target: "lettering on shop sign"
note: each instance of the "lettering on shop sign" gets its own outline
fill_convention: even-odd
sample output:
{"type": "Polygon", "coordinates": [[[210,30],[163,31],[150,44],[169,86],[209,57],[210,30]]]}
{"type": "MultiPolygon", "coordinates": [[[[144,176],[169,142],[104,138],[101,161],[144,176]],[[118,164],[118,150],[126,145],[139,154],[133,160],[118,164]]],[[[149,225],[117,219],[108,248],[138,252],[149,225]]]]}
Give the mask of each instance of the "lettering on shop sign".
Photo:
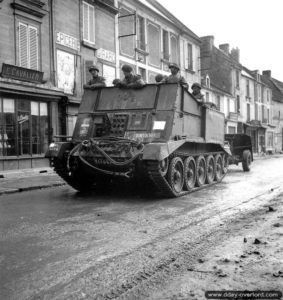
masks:
{"type": "Polygon", "coordinates": [[[81,50],[80,49],[80,45],[78,39],[76,38],[61,32],[56,32],[56,43],[57,43],[64,46],[68,47],[77,51],[81,50]]]}
{"type": "Polygon", "coordinates": [[[116,60],[115,53],[111,51],[101,48],[99,48],[96,52],[97,58],[105,60],[112,63],[115,63],[116,60]]]}
{"type": "Polygon", "coordinates": [[[42,83],[44,73],[39,71],[34,70],[20,67],[3,63],[2,68],[1,76],[6,78],[10,78],[18,80],[33,82],[38,83],[42,83]]]}

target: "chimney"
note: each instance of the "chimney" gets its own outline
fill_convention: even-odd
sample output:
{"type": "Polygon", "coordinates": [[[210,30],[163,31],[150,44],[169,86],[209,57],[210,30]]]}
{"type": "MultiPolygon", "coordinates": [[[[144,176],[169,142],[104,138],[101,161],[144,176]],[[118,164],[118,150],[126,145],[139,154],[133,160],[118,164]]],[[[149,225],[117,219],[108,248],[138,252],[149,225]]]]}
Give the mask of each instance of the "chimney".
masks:
{"type": "Polygon", "coordinates": [[[229,44],[227,43],[225,44],[223,44],[219,45],[219,49],[220,49],[226,53],[228,56],[229,54],[229,44]]]}
{"type": "Polygon", "coordinates": [[[239,48],[233,48],[231,51],[231,55],[232,59],[239,63],[240,63],[240,52],[239,48]]]}
{"type": "Polygon", "coordinates": [[[201,50],[204,52],[211,52],[213,48],[214,44],[214,36],[210,35],[212,36],[207,36],[201,37],[202,44],[201,45],[201,50]]]}
{"type": "Polygon", "coordinates": [[[262,72],[262,75],[267,77],[270,78],[271,78],[271,70],[266,70],[262,72]]]}

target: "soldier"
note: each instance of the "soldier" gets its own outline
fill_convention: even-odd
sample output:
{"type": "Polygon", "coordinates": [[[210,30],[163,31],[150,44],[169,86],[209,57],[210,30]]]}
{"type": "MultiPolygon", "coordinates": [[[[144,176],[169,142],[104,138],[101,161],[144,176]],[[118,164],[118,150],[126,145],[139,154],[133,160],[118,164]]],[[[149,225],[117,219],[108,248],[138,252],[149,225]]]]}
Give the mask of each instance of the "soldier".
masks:
{"type": "Polygon", "coordinates": [[[129,65],[123,65],[122,70],[124,74],[124,78],[123,80],[115,79],[113,80],[113,84],[118,87],[123,88],[140,88],[144,86],[145,84],[145,83],[141,77],[140,75],[135,75],[131,72],[133,72],[133,68],[129,65]]]}
{"type": "Polygon", "coordinates": [[[166,75],[158,74],[155,76],[155,79],[156,83],[161,83],[162,81],[163,80],[167,78],[167,76],[166,75]]]}
{"type": "Polygon", "coordinates": [[[193,83],[192,88],[193,91],[192,94],[198,101],[203,103],[204,101],[204,96],[201,92],[201,85],[198,83],[193,83]]]}
{"type": "Polygon", "coordinates": [[[89,71],[92,75],[92,79],[86,84],[83,85],[84,89],[95,89],[100,87],[104,87],[106,86],[105,82],[105,78],[101,76],[98,75],[99,71],[98,67],[94,65],[89,67],[89,71]]]}
{"type": "Polygon", "coordinates": [[[171,63],[169,66],[170,72],[171,70],[171,75],[170,75],[162,80],[161,83],[178,83],[182,86],[187,89],[189,88],[189,86],[187,82],[183,76],[181,76],[179,72],[180,70],[179,66],[175,63],[171,63]]]}

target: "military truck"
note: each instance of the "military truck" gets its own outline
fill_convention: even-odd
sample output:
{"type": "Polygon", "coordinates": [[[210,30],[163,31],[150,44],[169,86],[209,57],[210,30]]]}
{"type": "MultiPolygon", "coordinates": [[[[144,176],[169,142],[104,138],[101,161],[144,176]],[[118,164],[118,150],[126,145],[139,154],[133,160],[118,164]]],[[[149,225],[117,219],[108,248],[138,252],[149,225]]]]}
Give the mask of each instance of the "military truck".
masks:
{"type": "Polygon", "coordinates": [[[187,90],[177,84],[148,84],[140,89],[132,89],[112,87],[107,87],[94,90],[85,90],[79,109],[77,120],[72,137],[68,142],[58,141],[52,142],[46,155],[50,160],[55,171],[70,185],[78,191],[85,191],[98,188],[107,188],[122,178],[130,186],[135,185],[142,190],[151,188],[155,195],[159,195],[163,197],[177,197],[221,181],[227,171],[230,152],[229,147],[224,146],[224,114],[198,102],[187,90]]]}
{"type": "Polygon", "coordinates": [[[227,143],[228,141],[230,149],[232,155],[228,157],[228,163],[230,164],[234,164],[239,165],[237,164],[242,163],[242,168],[244,172],[246,172],[250,171],[252,160],[253,162],[253,155],[251,137],[245,134],[225,134],[224,138],[227,143]]]}

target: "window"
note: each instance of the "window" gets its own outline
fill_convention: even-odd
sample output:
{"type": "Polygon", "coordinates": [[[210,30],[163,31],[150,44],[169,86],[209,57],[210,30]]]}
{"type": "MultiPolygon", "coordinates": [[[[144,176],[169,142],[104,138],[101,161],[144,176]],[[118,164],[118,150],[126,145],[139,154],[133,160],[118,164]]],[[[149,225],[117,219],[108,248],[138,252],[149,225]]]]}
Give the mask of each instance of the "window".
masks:
{"type": "Polygon", "coordinates": [[[208,75],[206,77],[206,85],[209,89],[210,87],[210,79],[208,75]]]}
{"type": "Polygon", "coordinates": [[[149,65],[154,66],[159,68],[160,66],[161,61],[159,60],[161,59],[160,54],[161,51],[160,46],[160,27],[157,25],[151,22],[148,22],[148,47],[149,57],[148,59],[149,65]]]}
{"type": "Polygon", "coordinates": [[[236,74],[236,87],[239,88],[240,84],[240,73],[237,69],[236,74]]]}
{"type": "Polygon", "coordinates": [[[0,120],[0,155],[3,156],[27,155],[36,154],[42,154],[46,152],[48,147],[48,134],[49,130],[48,111],[48,103],[25,100],[4,99],[0,101],[0,107],[4,107],[0,112],[1,117],[0,120]]]}
{"type": "Polygon", "coordinates": [[[262,122],[264,122],[264,105],[261,106],[262,110],[262,122]]]}
{"type": "Polygon", "coordinates": [[[146,69],[142,68],[139,67],[138,70],[138,74],[141,75],[142,79],[146,82],[146,69]]]}
{"type": "Polygon", "coordinates": [[[22,67],[31,69],[38,70],[39,63],[38,62],[38,30],[36,27],[26,24],[19,22],[19,36],[18,34],[19,42],[19,65],[22,67]]]}
{"type": "Polygon", "coordinates": [[[188,42],[187,47],[187,66],[188,70],[193,70],[193,61],[192,56],[193,58],[192,48],[192,44],[189,44],[188,42]]]}
{"type": "Polygon", "coordinates": [[[255,103],[255,120],[258,120],[258,105],[259,104],[255,103]]]}
{"type": "Polygon", "coordinates": [[[164,30],[162,31],[163,43],[163,58],[164,60],[168,60],[168,62],[170,58],[169,53],[169,35],[168,31],[164,30]]]}
{"type": "Polygon", "coordinates": [[[94,10],[94,6],[87,4],[89,3],[83,2],[83,40],[84,40],[92,44],[96,43],[95,42],[95,25],[94,10]]]}
{"type": "Polygon", "coordinates": [[[271,90],[267,89],[267,102],[271,101],[270,100],[270,91],[271,90]]]}
{"type": "Polygon", "coordinates": [[[246,83],[246,97],[249,98],[250,96],[249,80],[247,78],[246,83]]]}
{"type": "Polygon", "coordinates": [[[251,104],[247,103],[247,121],[249,122],[251,120],[250,117],[250,105],[251,104]]]}
{"type": "Polygon", "coordinates": [[[0,156],[15,155],[16,155],[16,151],[15,138],[16,134],[15,121],[15,101],[12,99],[5,99],[1,100],[0,98],[0,152],[0,156]]]}
{"type": "Polygon", "coordinates": [[[270,111],[271,110],[267,109],[267,123],[270,124],[270,111]]]}
{"type": "Polygon", "coordinates": [[[240,96],[239,95],[235,96],[237,97],[237,105],[236,103],[237,107],[237,112],[240,113],[240,96]]]}
{"type": "Polygon", "coordinates": [[[138,48],[142,50],[146,50],[145,37],[145,21],[143,17],[139,16],[138,15],[137,22],[137,28],[138,26],[137,34],[137,48],[138,48]]]}
{"type": "Polygon", "coordinates": [[[259,84],[257,87],[258,99],[258,101],[261,102],[261,87],[259,84]]]}
{"type": "Polygon", "coordinates": [[[221,110],[221,102],[219,94],[217,97],[217,103],[216,103],[218,111],[219,110],[221,110]]]}
{"type": "Polygon", "coordinates": [[[206,92],[206,102],[209,102],[209,92],[206,92]]]}
{"type": "Polygon", "coordinates": [[[178,63],[178,44],[177,37],[175,35],[171,34],[170,35],[170,39],[171,57],[170,55],[171,59],[170,58],[171,62],[178,63]]]}
{"type": "Polygon", "coordinates": [[[269,147],[273,147],[274,133],[272,132],[268,132],[267,135],[267,146],[269,147]]]}
{"type": "Polygon", "coordinates": [[[232,126],[228,126],[228,134],[235,134],[236,132],[236,127],[232,126]]]}

